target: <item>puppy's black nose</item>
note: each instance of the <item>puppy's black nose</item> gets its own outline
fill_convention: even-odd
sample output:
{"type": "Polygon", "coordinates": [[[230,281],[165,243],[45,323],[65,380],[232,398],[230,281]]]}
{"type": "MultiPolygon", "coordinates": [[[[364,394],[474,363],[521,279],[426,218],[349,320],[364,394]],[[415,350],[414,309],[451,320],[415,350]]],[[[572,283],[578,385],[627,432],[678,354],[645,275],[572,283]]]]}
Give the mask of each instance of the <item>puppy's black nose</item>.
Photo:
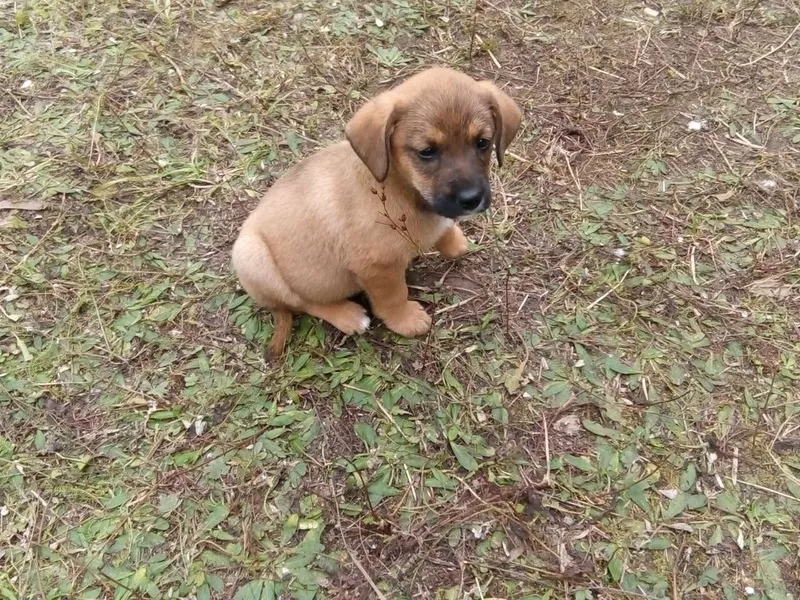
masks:
{"type": "Polygon", "coordinates": [[[461,208],[468,211],[474,210],[480,205],[483,198],[483,188],[476,186],[462,189],[457,192],[456,197],[458,203],[461,208]]]}

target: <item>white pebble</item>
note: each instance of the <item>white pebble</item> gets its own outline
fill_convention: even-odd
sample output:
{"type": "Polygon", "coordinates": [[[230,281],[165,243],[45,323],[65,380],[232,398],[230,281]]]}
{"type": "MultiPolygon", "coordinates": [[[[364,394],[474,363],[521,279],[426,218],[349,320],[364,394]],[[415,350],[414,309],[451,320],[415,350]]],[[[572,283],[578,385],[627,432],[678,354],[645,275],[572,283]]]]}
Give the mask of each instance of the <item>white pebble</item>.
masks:
{"type": "Polygon", "coordinates": [[[704,129],[706,125],[706,121],[702,120],[693,119],[687,123],[687,129],[690,131],[700,131],[704,129]]]}
{"type": "Polygon", "coordinates": [[[472,534],[475,539],[484,539],[486,532],[483,527],[483,525],[476,525],[469,528],[472,534]]]}
{"type": "Polygon", "coordinates": [[[757,185],[763,189],[767,191],[774,191],[777,187],[777,181],[770,179],[765,179],[758,182],[757,185]]]}

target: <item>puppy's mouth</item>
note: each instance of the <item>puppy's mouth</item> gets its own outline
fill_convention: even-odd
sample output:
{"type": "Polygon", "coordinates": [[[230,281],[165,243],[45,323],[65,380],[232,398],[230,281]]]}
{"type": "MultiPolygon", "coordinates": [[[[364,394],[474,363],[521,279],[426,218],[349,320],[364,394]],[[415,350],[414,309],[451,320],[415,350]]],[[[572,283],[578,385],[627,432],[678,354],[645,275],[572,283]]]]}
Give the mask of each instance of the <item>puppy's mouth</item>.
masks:
{"type": "Polygon", "coordinates": [[[487,186],[469,186],[447,194],[436,195],[430,205],[432,210],[443,217],[450,218],[454,218],[466,216],[483,212],[487,210],[491,203],[491,193],[487,186]]]}

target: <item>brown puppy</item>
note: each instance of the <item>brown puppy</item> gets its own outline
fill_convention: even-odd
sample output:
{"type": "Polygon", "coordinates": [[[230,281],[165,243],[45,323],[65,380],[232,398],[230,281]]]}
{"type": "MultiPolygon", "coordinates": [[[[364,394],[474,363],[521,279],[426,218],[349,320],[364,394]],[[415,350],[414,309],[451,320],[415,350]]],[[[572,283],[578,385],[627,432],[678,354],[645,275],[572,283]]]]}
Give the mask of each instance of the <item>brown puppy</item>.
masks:
{"type": "Polygon", "coordinates": [[[478,82],[462,73],[437,67],[420,73],[362,106],[345,128],[347,141],[325,148],[297,164],[274,184],[244,224],[233,249],[233,265],[243,287],[258,304],[271,310],[274,317],[274,334],[268,351],[274,356],[281,354],[291,331],[292,313],[304,312],[324,319],[346,334],[363,333],[370,323],[363,307],[347,299],[361,291],[366,292],[374,312],[390,329],[404,336],[415,336],[428,332],[432,320],[419,303],[409,300],[405,274],[411,258],[434,247],[446,258],[455,258],[467,252],[467,240],[453,219],[486,210],[490,203],[489,169],[493,147],[500,165],[505,151],[519,128],[522,114],[512,99],[489,82],[478,82]]]}

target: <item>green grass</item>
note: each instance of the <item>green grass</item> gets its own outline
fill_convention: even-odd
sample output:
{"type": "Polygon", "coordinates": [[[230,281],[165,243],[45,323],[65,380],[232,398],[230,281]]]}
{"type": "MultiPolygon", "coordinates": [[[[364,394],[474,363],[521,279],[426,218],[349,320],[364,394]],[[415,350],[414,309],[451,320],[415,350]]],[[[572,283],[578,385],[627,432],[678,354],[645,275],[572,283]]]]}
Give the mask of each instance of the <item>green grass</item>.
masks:
{"type": "Polygon", "coordinates": [[[461,599],[740,598],[797,600],[800,588],[800,366],[800,228],[797,217],[800,182],[797,5],[783,0],[663,2],[656,17],[635,3],[387,0],[383,2],[123,1],[28,0],[0,5],[0,502],[0,598],[195,598],[407,598],[461,599]],[[499,81],[526,111],[524,126],[495,182],[494,210],[465,226],[477,249],[458,263],[423,256],[411,273],[412,292],[436,317],[426,340],[401,340],[380,326],[348,340],[311,318],[298,319],[286,361],[268,365],[261,356],[272,326],[238,288],[229,268],[229,250],[242,221],[268,185],[301,156],[342,137],[343,125],[363,100],[421,68],[441,63],[499,81]],[[693,117],[705,121],[702,131],[687,131],[693,117]]]}

